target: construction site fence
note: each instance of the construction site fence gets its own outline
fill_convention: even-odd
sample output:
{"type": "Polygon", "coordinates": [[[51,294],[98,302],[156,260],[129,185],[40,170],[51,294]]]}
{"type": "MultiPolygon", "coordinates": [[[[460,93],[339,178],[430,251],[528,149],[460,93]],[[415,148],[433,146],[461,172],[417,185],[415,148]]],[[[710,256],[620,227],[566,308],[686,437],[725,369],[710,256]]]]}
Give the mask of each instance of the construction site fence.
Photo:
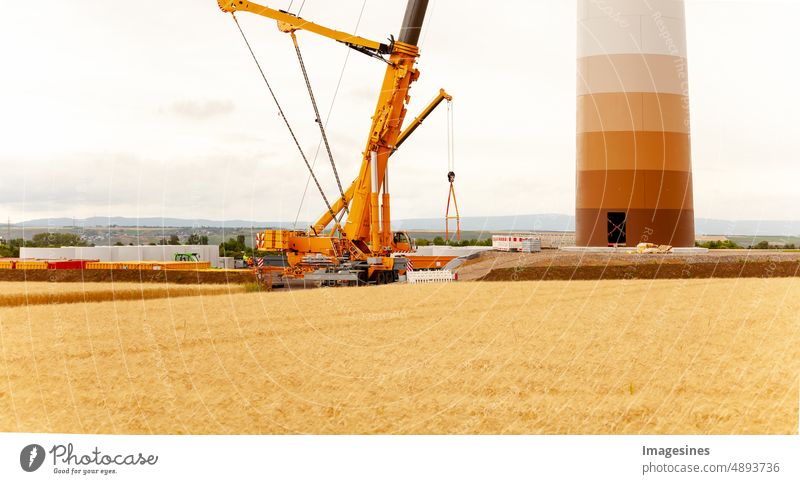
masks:
{"type": "Polygon", "coordinates": [[[444,283],[451,282],[456,280],[456,276],[451,270],[426,270],[422,271],[410,271],[406,273],[408,284],[431,283],[444,283]]]}

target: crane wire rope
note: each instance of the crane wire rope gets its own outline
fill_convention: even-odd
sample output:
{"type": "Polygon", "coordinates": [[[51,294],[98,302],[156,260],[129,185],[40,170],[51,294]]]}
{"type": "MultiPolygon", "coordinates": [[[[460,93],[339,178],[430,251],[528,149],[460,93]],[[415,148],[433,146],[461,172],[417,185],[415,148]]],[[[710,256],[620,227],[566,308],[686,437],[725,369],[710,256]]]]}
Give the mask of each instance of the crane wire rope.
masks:
{"type": "Polygon", "coordinates": [[[349,215],[349,210],[347,206],[345,194],[342,185],[329,143],[324,124],[321,118],[316,100],[312,89],[307,71],[299,46],[295,32],[291,31],[291,36],[297,56],[304,78],[315,115],[315,121],[319,127],[322,139],[324,143],[331,165],[339,191],[344,210],[349,215]]]}
{"type": "MultiPolygon", "coordinates": [[[[306,2],[307,1],[303,0],[300,6],[296,15],[298,17],[299,17],[302,10],[306,2]]],[[[287,9],[287,12],[291,13],[291,7],[293,6],[294,0],[291,0],[287,9]]]]}
{"type": "Polygon", "coordinates": [[[454,109],[452,101],[447,101],[447,147],[448,169],[449,172],[454,172],[455,157],[454,144],[454,109]]]}
{"type": "MultiPolygon", "coordinates": [[[[348,49],[344,60],[333,96],[326,116],[325,125],[326,127],[330,120],[341,86],[346,69],[352,50],[348,49]]],[[[293,227],[296,228],[308,189],[311,179],[310,175],[307,179],[306,184],[301,197],[293,227]]],[[[366,5],[367,0],[364,0],[353,32],[354,36],[356,34],[362,20],[366,5]]],[[[312,163],[312,167],[315,167],[322,144],[322,140],[320,140],[317,147],[312,163]]]]}
{"type": "Polygon", "coordinates": [[[430,30],[430,26],[432,22],[434,16],[437,3],[436,0],[433,0],[429,11],[430,13],[426,15],[422,29],[422,38],[419,44],[420,51],[421,50],[427,38],[427,35],[430,30]]]}
{"type": "Polygon", "coordinates": [[[329,211],[334,218],[336,216],[307,158],[280,104],[250,44],[233,11],[231,14],[236,25],[255,63],[262,77],[279,112],[280,117],[282,118],[292,138],[316,185],[329,211]]]}
{"type": "Polygon", "coordinates": [[[455,151],[454,128],[454,109],[452,100],[448,100],[447,105],[447,146],[448,172],[447,176],[450,186],[445,217],[446,225],[446,236],[449,241],[449,224],[451,219],[456,219],[456,236],[459,241],[461,240],[461,234],[460,213],[458,208],[454,186],[455,178],[455,151]],[[455,210],[455,216],[450,216],[451,199],[455,210]]]}

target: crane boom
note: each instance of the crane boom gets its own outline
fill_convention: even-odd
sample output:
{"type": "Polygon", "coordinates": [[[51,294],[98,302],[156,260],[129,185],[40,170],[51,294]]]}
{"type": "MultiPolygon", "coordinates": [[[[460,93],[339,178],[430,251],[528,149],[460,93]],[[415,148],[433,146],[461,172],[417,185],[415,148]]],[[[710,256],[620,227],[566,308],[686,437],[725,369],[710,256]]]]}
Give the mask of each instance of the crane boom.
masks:
{"type": "Polygon", "coordinates": [[[345,44],[357,50],[370,54],[379,55],[388,54],[392,51],[392,46],[347,33],[331,29],[303,19],[290,13],[274,9],[251,2],[240,0],[217,0],[219,7],[223,12],[232,13],[239,11],[245,11],[278,21],[278,28],[284,32],[290,32],[298,30],[305,30],[334,40],[345,44]]]}
{"type": "MultiPolygon", "coordinates": [[[[452,97],[444,89],[440,89],[440,91],[436,97],[414,120],[398,137],[395,147],[395,152],[422,123],[438,106],[443,100],[452,101],[452,97]]],[[[344,208],[344,203],[348,203],[352,199],[355,188],[356,181],[355,180],[345,192],[344,202],[341,199],[332,205],[332,211],[334,215],[338,215],[344,208]]],[[[330,210],[320,216],[316,223],[312,226],[316,232],[320,232],[334,220],[330,210]]]]}
{"type": "Polygon", "coordinates": [[[406,113],[406,105],[410,99],[408,93],[410,86],[420,75],[415,66],[419,51],[417,44],[429,0],[409,0],[400,33],[401,39],[393,44],[393,50],[386,69],[370,131],[364,152],[349,215],[343,227],[347,239],[364,244],[366,251],[375,255],[382,255],[389,252],[391,234],[381,229],[389,225],[388,190],[384,191],[383,204],[386,208],[382,212],[384,216],[383,225],[380,220],[379,197],[388,181],[388,160],[396,145],[406,113]]]}
{"type": "Polygon", "coordinates": [[[412,123],[400,134],[395,145],[395,149],[399,148],[402,144],[421,124],[443,100],[452,101],[452,96],[446,93],[444,89],[440,89],[440,91],[436,98],[426,107],[420,115],[416,117],[412,123]]]}

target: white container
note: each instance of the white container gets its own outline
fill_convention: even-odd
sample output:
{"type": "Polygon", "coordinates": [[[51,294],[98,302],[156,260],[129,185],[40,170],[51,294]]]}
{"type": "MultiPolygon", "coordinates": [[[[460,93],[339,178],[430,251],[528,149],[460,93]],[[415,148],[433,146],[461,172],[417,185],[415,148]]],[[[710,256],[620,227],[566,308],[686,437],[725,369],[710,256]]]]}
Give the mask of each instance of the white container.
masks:
{"type": "Polygon", "coordinates": [[[524,251],[531,252],[541,252],[541,239],[537,237],[528,235],[493,235],[492,240],[493,243],[492,248],[497,251],[512,252],[520,252],[524,251]]]}

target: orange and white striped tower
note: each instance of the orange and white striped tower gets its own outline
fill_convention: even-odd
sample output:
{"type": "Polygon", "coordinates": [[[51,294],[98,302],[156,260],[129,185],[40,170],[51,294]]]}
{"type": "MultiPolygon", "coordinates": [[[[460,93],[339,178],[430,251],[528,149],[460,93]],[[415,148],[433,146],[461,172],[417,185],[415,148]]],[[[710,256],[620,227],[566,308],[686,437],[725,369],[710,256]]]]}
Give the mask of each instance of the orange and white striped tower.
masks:
{"type": "Polygon", "coordinates": [[[690,140],[689,107],[684,2],[680,0],[578,0],[577,178],[576,183],[576,239],[579,246],[635,245],[642,242],[692,248],[695,240],[690,140]]]}

